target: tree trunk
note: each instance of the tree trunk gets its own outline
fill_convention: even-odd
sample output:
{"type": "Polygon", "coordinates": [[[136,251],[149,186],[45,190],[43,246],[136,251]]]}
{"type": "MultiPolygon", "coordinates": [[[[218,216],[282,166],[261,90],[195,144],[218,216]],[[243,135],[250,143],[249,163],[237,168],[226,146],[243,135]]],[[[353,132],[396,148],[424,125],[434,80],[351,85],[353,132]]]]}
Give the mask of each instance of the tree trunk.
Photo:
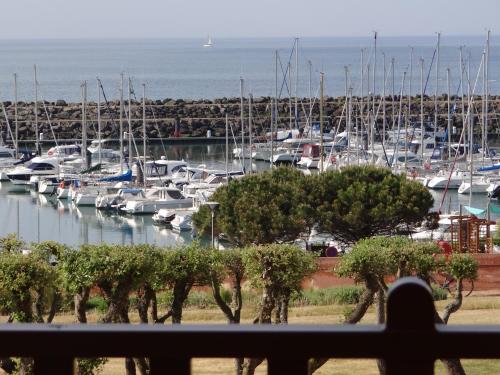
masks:
{"type": "MultiPolygon", "coordinates": [[[[108,303],[108,309],[103,319],[103,323],[131,323],[128,316],[129,304],[129,297],[132,285],[129,283],[124,283],[114,288],[114,290],[108,285],[98,285],[105,295],[106,300],[108,303]]],[[[136,367],[133,358],[126,358],[125,363],[126,375],[136,375],[136,367]]]]}
{"type": "Polygon", "coordinates": [[[88,301],[90,293],[90,288],[84,287],[86,288],[79,288],[78,293],[74,297],[74,312],[78,322],[83,324],[87,323],[86,310],[86,304],[88,301]]]}
{"type": "MultiPolygon", "coordinates": [[[[465,371],[461,363],[460,359],[441,359],[441,361],[446,369],[448,375],[465,375],[465,371]]],[[[436,324],[446,324],[442,319],[437,312],[436,310],[434,316],[436,317],[434,319],[436,324]]]]}
{"type": "Polygon", "coordinates": [[[148,362],[146,359],[147,358],[134,358],[134,362],[137,368],[138,368],[141,375],[148,375],[150,370],[148,362]]]}
{"type": "Polygon", "coordinates": [[[462,304],[463,298],[463,284],[462,279],[458,279],[457,282],[457,289],[456,291],[454,300],[449,303],[445,308],[442,319],[445,325],[446,324],[447,324],[449,319],[452,314],[459,310],[462,304]]]}
{"type": "MultiPolygon", "coordinates": [[[[386,300],[385,297],[385,293],[381,288],[377,293],[377,311],[376,309],[377,315],[377,323],[380,324],[385,324],[386,320],[385,304],[386,300]]],[[[385,375],[387,371],[385,361],[382,359],[377,359],[377,365],[380,375],[385,375]]]]}
{"type": "MultiPolygon", "coordinates": [[[[232,309],[223,299],[220,292],[220,283],[218,279],[214,274],[211,279],[212,294],[216,303],[225,316],[229,324],[240,324],[240,319],[242,306],[241,283],[241,277],[236,276],[233,281],[233,286],[232,297],[234,308],[232,309]]],[[[235,358],[235,375],[242,375],[243,369],[244,358],[235,358]]]]}
{"type": "Polygon", "coordinates": [[[288,316],[289,302],[290,296],[285,296],[287,297],[282,297],[280,303],[280,320],[281,324],[288,324],[288,316]]]}
{"type": "MultiPolygon", "coordinates": [[[[272,320],[272,312],[275,306],[275,301],[270,290],[264,290],[262,297],[261,307],[257,321],[257,323],[262,324],[271,324],[272,320]]],[[[262,358],[247,358],[244,362],[242,375],[252,375],[255,373],[255,369],[265,360],[262,358]]]]}
{"type": "Polygon", "coordinates": [[[56,291],[53,293],[53,297],[51,303],[51,304],[47,318],[47,323],[52,323],[58,309],[58,307],[62,299],[62,297],[60,293],[56,291]]]}
{"type": "Polygon", "coordinates": [[[154,292],[150,286],[146,284],[141,287],[137,290],[137,307],[139,316],[141,323],[145,323],[145,324],[149,323],[148,315],[148,311],[151,304],[152,298],[154,292]]]}
{"type": "MultiPolygon", "coordinates": [[[[379,287],[377,280],[370,277],[365,280],[365,290],[360,298],[360,299],[353,312],[345,319],[344,324],[355,324],[359,322],[364,316],[369,307],[373,304],[374,297],[379,287]]],[[[327,362],[328,362],[329,358],[314,358],[309,360],[308,369],[308,373],[311,375],[321,367],[327,362]]]]}
{"type": "Polygon", "coordinates": [[[183,281],[175,282],[173,293],[173,299],[171,308],[172,324],[181,324],[182,318],[183,306],[187,298],[192,287],[192,282],[183,281]]]}

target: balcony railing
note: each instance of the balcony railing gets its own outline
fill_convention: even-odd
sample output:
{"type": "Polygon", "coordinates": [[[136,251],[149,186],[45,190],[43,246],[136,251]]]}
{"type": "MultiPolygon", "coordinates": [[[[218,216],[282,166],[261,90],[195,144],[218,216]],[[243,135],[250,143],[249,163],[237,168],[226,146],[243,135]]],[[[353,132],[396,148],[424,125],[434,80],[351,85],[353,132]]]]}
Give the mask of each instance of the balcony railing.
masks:
{"type": "Polygon", "coordinates": [[[442,358],[500,358],[500,326],[446,326],[434,324],[435,310],[430,292],[423,282],[413,278],[400,281],[391,289],[387,304],[387,325],[315,325],[308,326],[204,325],[79,325],[5,324],[0,326],[0,357],[34,357],[35,375],[68,375],[73,373],[73,362],[75,358],[107,357],[150,357],[151,375],[190,374],[190,363],[192,358],[230,358],[243,357],[266,358],[268,362],[268,374],[306,375],[308,358],[379,358],[385,360],[388,374],[433,374],[434,360],[442,358]]]}

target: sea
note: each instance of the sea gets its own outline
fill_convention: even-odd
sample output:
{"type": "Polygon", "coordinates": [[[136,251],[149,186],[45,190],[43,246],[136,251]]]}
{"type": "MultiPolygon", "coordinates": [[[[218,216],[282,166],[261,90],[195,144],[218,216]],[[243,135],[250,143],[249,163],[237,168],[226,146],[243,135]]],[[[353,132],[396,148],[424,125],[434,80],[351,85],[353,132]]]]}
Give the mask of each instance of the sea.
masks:
{"type": "MultiPolygon", "coordinates": [[[[382,92],[385,56],[387,78],[386,89],[387,94],[401,92],[403,72],[411,79],[411,93],[420,93],[420,58],[424,59],[425,94],[431,95],[435,92],[437,57],[435,53],[436,37],[432,35],[424,37],[378,37],[376,58],[373,38],[300,38],[298,42],[298,58],[295,53],[296,40],[292,38],[242,39],[220,39],[213,37],[214,47],[203,48],[204,39],[38,40],[0,40],[0,100],[13,101],[13,73],[18,74],[18,100],[34,101],[34,65],[36,65],[40,100],[52,101],[62,99],[68,102],[80,102],[80,83],[87,80],[89,100],[96,99],[97,77],[101,80],[107,100],[118,99],[122,72],[126,83],[130,76],[135,95],[139,96],[141,83],[146,83],[146,97],[153,99],[208,99],[240,96],[240,78],[244,79],[244,95],[275,96],[276,78],[276,65],[278,69],[278,93],[282,98],[291,95],[309,97],[309,81],[311,81],[311,96],[318,96],[320,71],[325,74],[325,95],[344,96],[346,83],[345,74],[347,66],[348,84],[355,94],[360,92],[361,56],[363,52],[364,63],[376,68],[376,93],[382,92]],[[292,71],[292,76],[284,75],[290,62],[292,71]],[[295,86],[296,59],[298,59],[298,80],[295,86]],[[394,86],[391,63],[394,58],[394,86]]],[[[27,242],[54,240],[73,246],[89,243],[111,242],[124,244],[151,243],[163,246],[187,243],[193,240],[192,233],[177,233],[167,228],[155,226],[150,216],[124,216],[107,214],[88,207],[78,208],[68,202],[40,195],[29,189],[19,191],[8,182],[0,184],[0,237],[14,232],[27,242]]],[[[440,47],[438,92],[447,91],[446,70],[450,69],[450,85],[453,94],[460,91],[460,70],[459,47],[463,46],[464,61],[470,60],[471,85],[477,94],[482,92],[481,60],[485,45],[485,36],[444,36],[440,47]]],[[[154,152],[157,156],[166,154],[169,159],[183,159],[193,164],[204,164],[211,168],[224,168],[224,150],[222,145],[186,145],[162,146],[156,143],[154,152]]],[[[500,38],[492,36],[491,41],[489,72],[491,94],[500,94],[500,38]]],[[[460,206],[469,205],[469,198],[451,190],[443,202],[443,210],[458,210],[460,206]]],[[[474,194],[471,203],[472,207],[485,208],[490,203],[485,195],[474,194]]],[[[433,192],[436,210],[441,204],[443,192],[433,192]]],[[[269,164],[260,161],[254,168],[261,170],[269,168],[269,164]]],[[[409,93],[410,85],[408,79],[404,85],[404,93],[409,93]]],[[[242,168],[235,159],[230,165],[234,169],[242,168]]],[[[363,88],[368,92],[368,79],[363,88]]],[[[368,70],[365,64],[365,79],[368,70]]]]}
{"type": "MultiPolygon", "coordinates": [[[[87,81],[89,98],[95,100],[97,93],[96,77],[102,81],[107,99],[118,99],[122,72],[126,82],[130,76],[135,94],[141,96],[141,85],[146,83],[146,97],[153,99],[209,99],[240,96],[240,78],[244,79],[244,95],[273,96],[276,90],[276,69],[278,80],[278,93],[279,97],[298,96],[303,97],[318,96],[319,76],[322,71],[325,77],[324,95],[340,96],[345,94],[346,81],[345,66],[348,71],[348,85],[355,95],[360,94],[361,56],[363,52],[364,70],[364,92],[383,92],[384,56],[386,69],[386,94],[401,92],[403,72],[407,73],[403,93],[420,93],[420,59],[424,59],[424,82],[426,94],[433,95],[436,88],[436,67],[439,66],[438,92],[447,93],[446,70],[450,69],[450,89],[453,94],[460,92],[460,69],[459,48],[463,46],[464,72],[470,60],[470,82],[475,93],[482,93],[481,61],[487,36],[442,36],[438,66],[436,48],[436,35],[415,37],[390,37],[378,36],[376,54],[373,37],[360,38],[339,37],[305,38],[275,38],[220,39],[213,37],[214,46],[210,48],[203,47],[206,39],[118,39],[0,40],[0,100],[13,100],[13,73],[18,75],[18,100],[34,101],[34,65],[37,66],[40,98],[49,101],[61,99],[74,103],[81,100],[80,82],[87,81]],[[367,80],[368,69],[372,78],[374,66],[376,75],[374,91],[372,79],[367,80]],[[290,62],[292,75],[286,74],[290,62]],[[390,68],[394,59],[394,75],[390,68]]],[[[500,38],[493,35],[490,39],[489,75],[490,93],[500,94],[500,38]]]]}

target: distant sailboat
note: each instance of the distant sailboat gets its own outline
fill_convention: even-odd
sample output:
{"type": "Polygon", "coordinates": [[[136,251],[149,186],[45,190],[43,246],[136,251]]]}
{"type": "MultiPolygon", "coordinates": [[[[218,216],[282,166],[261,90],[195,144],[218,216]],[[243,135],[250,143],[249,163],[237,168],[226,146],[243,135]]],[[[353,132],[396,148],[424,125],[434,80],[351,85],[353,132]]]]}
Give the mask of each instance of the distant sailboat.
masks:
{"type": "Polygon", "coordinates": [[[206,42],[203,46],[203,47],[208,48],[210,48],[214,46],[214,45],[210,36],[208,36],[207,44],[206,42]]]}

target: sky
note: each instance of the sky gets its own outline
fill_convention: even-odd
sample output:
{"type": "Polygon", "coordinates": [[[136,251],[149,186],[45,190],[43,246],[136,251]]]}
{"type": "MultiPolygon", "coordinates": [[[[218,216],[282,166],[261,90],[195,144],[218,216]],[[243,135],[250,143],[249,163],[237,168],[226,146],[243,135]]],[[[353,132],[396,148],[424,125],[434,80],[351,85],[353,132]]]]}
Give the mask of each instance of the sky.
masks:
{"type": "Polygon", "coordinates": [[[307,0],[245,0],[46,0],[17,0],[2,2],[2,20],[0,24],[0,39],[74,38],[197,38],[212,35],[216,38],[263,37],[367,36],[375,29],[382,35],[390,36],[427,35],[440,31],[449,35],[479,35],[490,29],[498,34],[500,27],[500,0],[307,0]]]}

